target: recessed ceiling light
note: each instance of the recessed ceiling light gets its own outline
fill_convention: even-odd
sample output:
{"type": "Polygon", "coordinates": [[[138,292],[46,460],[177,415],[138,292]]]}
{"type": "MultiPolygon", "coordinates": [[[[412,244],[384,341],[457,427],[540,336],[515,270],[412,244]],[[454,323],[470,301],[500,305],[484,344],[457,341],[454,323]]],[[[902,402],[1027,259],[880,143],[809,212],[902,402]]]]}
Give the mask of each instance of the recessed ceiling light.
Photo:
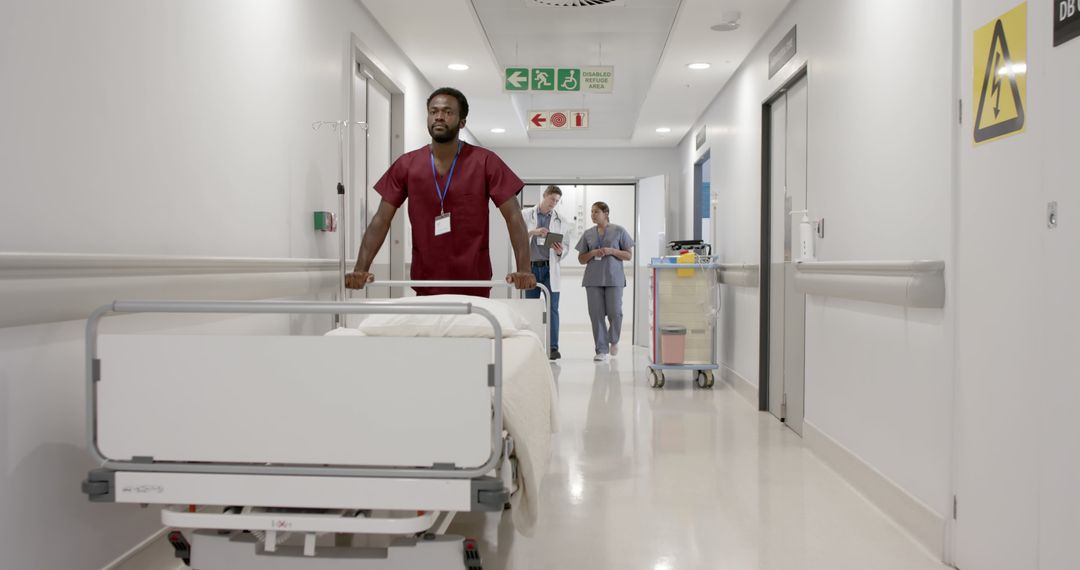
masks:
{"type": "Polygon", "coordinates": [[[661,127],[656,129],[657,134],[658,133],[667,133],[671,132],[671,129],[667,127],[661,127]]]}
{"type": "Polygon", "coordinates": [[[465,64],[457,63],[452,63],[448,65],[449,69],[457,71],[461,71],[468,70],[469,66],[465,64]]]}
{"type": "Polygon", "coordinates": [[[688,68],[694,70],[701,70],[710,68],[711,64],[703,62],[697,62],[688,64],[687,65],[688,68]]]}
{"type": "Polygon", "coordinates": [[[498,127],[490,129],[490,132],[498,134],[505,133],[507,129],[498,127]]]}

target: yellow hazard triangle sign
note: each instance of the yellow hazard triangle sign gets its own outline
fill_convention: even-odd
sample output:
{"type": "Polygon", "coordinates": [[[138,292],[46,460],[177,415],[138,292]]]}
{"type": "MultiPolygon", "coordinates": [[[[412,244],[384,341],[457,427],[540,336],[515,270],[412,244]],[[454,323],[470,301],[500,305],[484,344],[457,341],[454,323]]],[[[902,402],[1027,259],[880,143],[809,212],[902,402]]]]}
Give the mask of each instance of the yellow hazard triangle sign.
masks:
{"type": "Polygon", "coordinates": [[[974,143],[979,144],[1024,131],[1025,120],[1026,88],[1027,67],[1026,62],[1026,24],[1027,6],[1026,1],[994,21],[976,30],[974,37],[973,61],[974,65],[973,84],[977,102],[974,106],[974,143]]]}

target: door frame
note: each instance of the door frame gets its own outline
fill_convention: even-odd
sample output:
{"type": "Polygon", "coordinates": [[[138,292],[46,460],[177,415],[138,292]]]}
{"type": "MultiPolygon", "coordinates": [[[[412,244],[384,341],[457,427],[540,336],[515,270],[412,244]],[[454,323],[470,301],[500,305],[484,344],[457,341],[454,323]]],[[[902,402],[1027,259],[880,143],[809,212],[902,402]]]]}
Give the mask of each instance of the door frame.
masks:
{"type": "Polygon", "coordinates": [[[761,113],[761,188],[759,274],[758,290],[759,294],[759,346],[758,411],[769,411],[770,316],[771,256],[771,209],[772,205],[771,194],[771,146],[772,142],[771,131],[771,106],[792,87],[801,80],[808,77],[808,67],[804,64],[762,102],[761,113]]]}
{"type": "MultiPolygon", "coordinates": [[[[351,123],[358,120],[354,113],[355,100],[353,87],[355,74],[362,74],[370,81],[375,81],[390,94],[390,164],[404,153],[404,109],[405,101],[404,90],[392,77],[387,67],[369,54],[374,52],[364,44],[356,34],[352,32],[349,41],[344,86],[345,115],[351,123]]],[[[390,260],[390,280],[406,279],[404,268],[404,216],[395,216],[388,235],[390,260]]],[[[356,159],[351,138],[346,136],[345,152],[348,158],[346,162],[346,214],[352,211],[352,200],[366,199],[367,194],[366,181],[357,181],[356,159]],[[358,194],[357,189],[362,187],[364,192],[358,194]]],[[[341,220],[339,224],[343,231],[348,228],[347,237],[355,235],[357,231],[366,231],[369,205],[365,204],[358,228],[355,220],[349,219],[341,220]]],[[[388,294],[400,293],[399,289],[391,288],[388,294]]],[[[365,176],[369,174],[365,165],[365,176]]],[[[365,151],[365,163],[368,156],[365,151]]],[[[356,252],[349,254],[355,256],[356,252]]]]}
{"type": "Polygon", "coordinates": [[[693,167],[693,239],[700,239],[712,245],[712,236],[705,236],[702,227],[702,218],[700,214],[703,207],[709,208],[711,213],[711,193],[709,204],[702,205],[702,187],[704,183],[704,177],[705,171],[703,167],[711,158],[711,149],[706,149],[703,153],[696,158],[693,167]]]}

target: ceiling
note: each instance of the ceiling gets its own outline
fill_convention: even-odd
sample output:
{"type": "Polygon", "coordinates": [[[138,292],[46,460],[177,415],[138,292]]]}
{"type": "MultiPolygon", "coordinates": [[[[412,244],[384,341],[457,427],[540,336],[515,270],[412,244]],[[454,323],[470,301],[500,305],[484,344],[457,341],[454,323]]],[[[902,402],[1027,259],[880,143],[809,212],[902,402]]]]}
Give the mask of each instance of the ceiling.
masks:
{"type": "Polygon", "coordinates": [[[453,86],[465,93],[471,106],[466,128],[485,146],[494,147],[675,147],[791,0],[360,0],[434,87],[453,86]],[[611,94],[579,94],[508,93],[503,90],[503,67],[558,66],[579,67],[601,65],[614,67],[614,86],[611,94]],[[588,129],[527,130],[531,110],[588,110],[588,129]],[[738,14],[739,29],[722,33],[709,28],[738,14]],[[546,6],[541,4],[591,3],[607,2],[596,6],[546,6]],[[708,70],[690,70],[687,63],[709,62],[708,70]],[[452,71],[447,66],[453,62],[469,65],[467,71],[452,71]],[[660,127],[670,128],[670,133],[657,133],[660,127]],[[505,128],[505,133],[492,133],[493,128],[505,128]]]}

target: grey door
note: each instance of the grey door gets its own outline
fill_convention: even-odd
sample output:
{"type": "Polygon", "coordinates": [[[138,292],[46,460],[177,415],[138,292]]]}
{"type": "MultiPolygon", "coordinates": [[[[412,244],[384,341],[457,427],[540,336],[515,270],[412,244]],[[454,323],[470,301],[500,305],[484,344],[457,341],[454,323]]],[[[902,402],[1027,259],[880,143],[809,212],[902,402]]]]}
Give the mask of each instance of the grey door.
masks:
{"type": "Polygon", "coordinates": [[[769,303],[769,348],[768,377],[769,411],[801,436],[804,410],[805,329],[805,297],[794,288],[795,257],[792,252],[798,251],[798,225],[801,215],[792,216],[790,212],[806,209],[807,133],[807,82],[804,76],[772,102],[770,109],[771,120],[769,153],[771,212],[769,303]]]}
{"type": "MultiPolygon", "coordinates": [[[[350,128],[350,174],[351,186],[348,192],[347,219],[340,222],[346,233],[349,259],[354,259],[364,236],[381,202],[381,197],[372,187],[391,165],[394,152],[392,142],[394,93],[376,78],[366,63],[357,63],[353,71],[351,100],[350,121],[364,123],[350,128]]],[[[400,227],[405,216],[397,215],[394,221],[396,228],[392,230],[373,260],[371,268],[379,280],[401,279],[405,261],[403,253],[404,247],[400,227]]],[[[400,291],[374,286],[351,294],[357,297],[382,298],[398,295],[400,291]]]]}

